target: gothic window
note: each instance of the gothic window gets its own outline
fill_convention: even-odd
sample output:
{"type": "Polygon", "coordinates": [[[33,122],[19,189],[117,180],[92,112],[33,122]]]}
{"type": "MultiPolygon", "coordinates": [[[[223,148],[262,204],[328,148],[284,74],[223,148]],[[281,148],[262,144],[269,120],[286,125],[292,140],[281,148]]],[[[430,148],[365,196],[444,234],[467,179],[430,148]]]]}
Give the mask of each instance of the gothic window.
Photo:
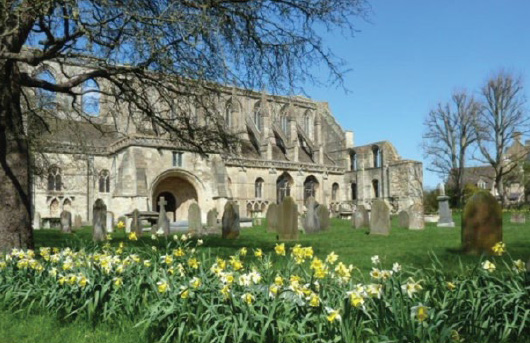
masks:
{"type": "Polygon", "coordinates": [[[262,178],[258,178],[255,182],[255,198],[262,198],[263,196],[263,187],[264,181],[262,178]]]}
{"type": "Polygon", "coordinates": [[[487,187],[487,186],[486,182],[481,179],[480,179],[477,184],[477,187],[481,189],[486,189],[487,187]]]}
{"type": "Polygon", "coordinates": [[[357,185],[356,183],[352,183],[351,185],[352,199],[353,200],[357,200],[357,185]]]}
{"type": "MultiPolygon", "coordinates": [[[[40,88],[37,88],[37,106],[42,109],[48,110],[52,110],[56,108],[56,93],[51,91],[40,88]]],[[[45,81],[52,84],[56,84],[56,79],[50,71],[46,70],[41,72],[36,76],[36,78],[45,81]]]]}
{"type": "Polygon", "coordinates": [[[254,106],[253,115],[253,120],[255,124],[258,131],[262,131],[263,127],[263,119],[262,110],[260,102],[259,102],[254,106]]]}
{"type": "Polygon", "coordinates": [[[334,183],[332,186],[332,201],[337,201],[339,189],[339,187],[338,183],[334,183]]]}
{"type": "Polygon", "coordinates": [[[82,98],[82,109],[85,114],[92,116],[99,116],[100,112],[100,90],[98,85],[95,80],[90,79],[83,83],[82,89],[83,93],[82,98]]]}
{"type": "Polygon", "coordinates": [[[306,112],[303,119],[304,129],[305,133],[308,134],[309,134],[310,130],[310,117],[309,112],[306,112]]]}
{"type": "Polygon", "coordinates": [[[379,181],[377,179],[373,179],[375,180],[372,180],[372,186],[373,190],[374,198],[379,198],[380,194],[379,193],[379,181]]]}
{"type": "Polygon", "coordinates": [[[60,213],[60,207],[59,202],[57,199],[53,199],[50,204],[50,217],[59,217],[60,213]]]}
{"type": "Polygon", "coordinates": [[[110,173],[108,170],[104,169],[99,174],[99,192],[102,193],[109,193],[110,191],[110,173]]]}
{"type": "Polygon", "coordinates": [[[318,182],[316,178],[312,175],[308,176],[304,182],[304,204],[308,198],[311,197],[316,197],[316,191],[318,187],[318,182]]]}
{"type": "Polygon", "coordinates": [[[291,186],[293,182],[291,176],[287,173],[283,173],[277,180],[277,203],[281,203],[285,197],[290,196],[290,192],[291,186]]]}
{"type": "Polygon", "coordinates": [[[350,170],[352,171],[356,171],[357,169],[357,157],[355,152],[352,152],[350,155],[350,170]]]}
{"type": "Polygon", "coordinates": [[[288,136],[289,136],[290,132],[290,130],[288,121],[288,117],[285,113],[281,115],[280,121],[280,125],[283,132],[288,136]]]}
{"type": "Polygon", "coordinates": [[[183,153],[181,152],[176,151],[174,152],[173,153],[173,167],[182,167],[183,165],[183,153]]]}
{"type": "Polygon", "coordinates": [[[374,168],[378,168],[381,166],[380,163],[380,151],[379,147],[375,146],[372,148],[373,158],[373,166],[374,168]]]}
{"type": "Polygon", "coordinates": [[[61,172],[59,168],[55,166],[53,166],[49,169],[48,174],[48,181],[47,190],[50,191],[61,191],[62,187],[61,172]]]}

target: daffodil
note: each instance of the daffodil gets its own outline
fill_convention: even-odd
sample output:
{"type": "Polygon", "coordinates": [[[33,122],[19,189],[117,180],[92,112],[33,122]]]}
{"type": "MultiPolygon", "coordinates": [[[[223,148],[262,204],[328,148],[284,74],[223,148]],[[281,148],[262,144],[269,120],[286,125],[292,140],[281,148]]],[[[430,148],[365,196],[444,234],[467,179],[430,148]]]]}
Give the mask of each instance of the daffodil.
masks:
{"type": "Polygon", "coordinates": [[[504,253],[506,252],[506,248],[505,243],[501,242],[497,242],[492,248],[492,252],[493,251],[495,255],[500,256],[504,253]]]}
{"type": "Polygon", "coordinates": [[[446,282],[446,285],[449,290],[452,291],[455,289],[456,289],[456,285],[452,282],[446,282]]]}
{"type": "Polygon", "coordinates": [[[157,286],[158,292],[162,293],[166,293],[169,289],[169,285],[164,279],[163,281],[159,281],[157,282],[157,286]]]}
{"type": "Polygon", "coordinates": [[[285,256],[286,252],[285,248],[285,244],[283,243],[281,244],[276,244],[275,249],[276,254],[281,256],[285,256]]]}
{"type": "Polygon", "coordinates": [[[283,286],[284,282],[283,278],[281,276],[277,275],[274,280],[275,285],[279,286],[283,286]]]}
{"type": "Polygon", "coordinates": [[[354,291],[350,291],[352,292],[348,292],[349,297],[351,305],[354,307],[360,307],[364,305],[365,300],[362,292],[354,291]]]}
{"type": "Polygon", "coordinates": [[[320,305],[320,299],[318,295],[314,293],[312,293],[309,298],[309,306],[314,307],[319,307],[320,305]]]}
{"type": "Polygon", "coordinates": [[[183,288],[181,289],[180,298],[182,299],[186,299],[190,297],[190,292],[188,288],[183,288]]]}
{"type": "Polygon", "coordinates": [[[333,252],[332,252],[328,254],[326,258],[326,263],[333,264],[338,260],[338,255],[333,252]]]}
{"type": "Polygon", "coordinates": [[[514,266],[515,271],[520,272],[524,272],[526,268],[526,266],[524,262],[522,260],[518,259],[518,260],[514,261],[513,260],[514,266]]]}
{"type": "Polygon", "coordinates": [[[123,221],[119,221],[117,224],[117,229],[121,229],[120,230],[125,228],[125,223],[123,221]]]}
{"type": "Polygon", "coordinates": [[[495,271],[496,268],[495,264],[494,264],[488,260],[487,260],[482,263],[482,268],[486,270],[491,273],[491,272],[495,271]]]}
{"type": "Polygon", "coordinates": [[[190,281],[190,284],[192,288],[196,289],[200,287],[202,283],[201,279],[197,277],[193,277],[190,281]]]}
{"type": "Polygon", "coordinates": [[[377,255],[375,255],[371,257],[371,260],[372,264],[379,264],[380,262],[379,256],[377,255]]]}
{"type": "Polygon", "coordinates": [[[173,255],[176,257],[182,257],[186,255],[186,253],[184,249],[180,248],[176,249],[173,250],[173,255]]]}
{"type": "Polygon", "coordinates": [[[137,238],[136,232],[132,231],[134,232],[130,232],[128,236],[128,239],[132,241],[136,241],[138,240],[138,236],[137,238]]]}
{"type": "Polygon", "coordinates": [[[392,271],[396,273],[400,272],[402,268],[400,264],[396,262],[393,264],[392,271]]]}
{"type": "Polygon", "coordinates": [[[262,258],[263,256],[263,254],[262,249],[258,248],[254,250],[254,256],[258,258],[262,258]]]}
{"type": "Polygon", "coordinates": [[[116,288],[120,288],[123,284],[123,278],[119,277],[115,277],[114,279],[113,277],[113,283],[116,288]]]}
{"type": "Polygon", "coordinates": [[[380,270],[377,268],[372,268],[372,272],[371,270],[370,275],[373,279],[380,279],[382,278],[382,274],[380,270]]]}
{"type": "Polygon", "coordinates": [[[421,291],[424,288],[418,283],[420,282],[416,282],[411,278],[409,278],[407,283],[406,284],[401,286],[403,292],[406,292],[409,297],[412,298],[414,293],[421,291]]]}
{"type": "Polygon", "coordinates": [[[254,300],[255,299],[253,295],[249,293],[246,293],[241,296],[241,299],[243,299],[243,301],[249,305],[251,305],[254,300]]]}
{"type": "Polygon", "coordinates": [[[220,292],[225,300],[229,298],[230,296],[230,287],[228,285],[224,285],[221,289],[220,292]]]}
{"type": "Polygon", "coordinates": [[[277,296],[280,289],[279,285],[273,284],[269,287],[269,297],[273,298],[277,296]]]}
{"type": "Polygon", "coordinates": [[[194,269],[198,269],[200,264],[200,262],[195,258],[190,258],[187,263],[188,263],[188,266],[194,269]]]}
{"type": "Polygon", "coordinates": [[[247,255],[248,251],[246,247],[244,247],[239,250],[239,255],[244,257],[245,256],[247,255]]]}
{"type": "Polygon", "coordinates": [[[202,239],[198,239],[197,242],[197,246],[199,246],[203,245],[203,240],[202,239]]]}
{"type": "Polygon", "coordinates": [[[328,313],[327,320],[331,323],[333,323],[335,321],[339,321],[341,320],[341,316],[339,310],[331,309],[333,308],[326,307],[326,312],[328,313]]]}
{"type": "Polygon", "coordinates": [[[428,307],[421,304],[420,305],[412,307],[411,309],[412,311],[412,316],[418,319],[419,322],[422,322],[428,319],[429,318],[429,314],[428,313],[429,309],[428,307]]]}

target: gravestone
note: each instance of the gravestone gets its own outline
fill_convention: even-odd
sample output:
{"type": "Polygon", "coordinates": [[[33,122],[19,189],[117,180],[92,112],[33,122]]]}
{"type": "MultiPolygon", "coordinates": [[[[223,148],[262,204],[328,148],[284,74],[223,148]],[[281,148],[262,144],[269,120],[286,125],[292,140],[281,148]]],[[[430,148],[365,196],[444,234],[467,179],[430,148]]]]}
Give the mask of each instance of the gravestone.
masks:
{"type": "Polygon", "coordinates": [[[159,200],[158,204],[160,209],[159,215],[157,223],[157,231],[156,233],[161,235],[162,234],[166,236],[167,237],[169,237],[170,232],[169,227],[169,220],[167,217],[166,211],[165,210],[165,206],[167,203],[164,197],[162,195],[159,200]]]}
{"type": "Polygon", "coordinates": [[[199,235],[199,236],[204,234],[201,219],[201,211],[199,205],[195,202],[194,202],[189,206],[188,213],[188,228],[190,233],[194,235],[199,235]]]}
{"type": "Polygon", "coordinates": [[[279,219],[279,206],[276,204],[269,204],[266,214],[267,224],[267,231],[270,232],[277,232],[278,225],[279,219]]]}
{"type": "Polygon", "coordinates": [[[408,228],[412,230],[420,230],[424,229],[425,222],[424,219],[424,210],[422,205],[420,204],[417,204],[410,206],[408,210],[409,218],[409,226],[408,228]]]}
{"type": "Polygon", "coordinates": [[[105,224],[106,219],[107,207],[102,199],[97,199],[93,206],[93,240],[96,242],[103,241],[106,239],[105,224]]]}
{"type": "Polygon", "coordinates": [[[330,213],[328,209],[324,206],[320,204],[317,208],[317,215],[319,219],[320,226],[320,230],[326,230],[329,228],[330,224],[330,213]]]}
{"type": "Polygon", "coordinates": [[[279,210],[278,235],[280,240],[296,240],[298,237],[298,207],[294,201],[293,197],[287,196],[279,206],[279,210]]]}
{"type": "Polygon", "coordinates": [[[114,215],[112,212],[108,211],[107,210],[106,219],[106,232],[108,233],[112,233],[114,230],[114,215]]]}
{"type": "Polygon", "coordinates": [[[409,229],[410,223],[410,216],[408,211],[404,210],[403,210],[399,212],[398,217],[399,227],[409,229]]]}
{"type": "Polygon", "coordinates": [[[483,253],[488,254],[492,254],[492,247],[497,243],[502,241],[502,212],[501,207],[493,195],[485,191],[479,191],[472,196],[465,205],[462,217],[462,231],[461,236],[462,244],[462,248],[465,253],[474,254],[479,254],[483,253]]]}
{"type": "Polygon", "coordinates": [[[217,227],[217,222],[218,212],[215,208],[208,211],[207,216],[207,226],[209,229],[213,229],[217,227]]]}
{"type": "Polygon", "coordinates": [[[65,210],[61,212],[60,217],[60,227],[62,232],[65,233],[72,233],[72,214],[68,211],[65,210]]]}
{"type": "Polygon", "coordinates": [[[136,209],[132,212],[132,218],[131,216],[130,221],[129,232],[135,232],[138,237],[141,236],[142,232],[142,226],[140,220],[140,216],[139,211],[140,210],[136,209]]]}
{"type": "Polygon", "coordinates": [[[74,229],[78,229],[82,227],[82,219],[81,215],[77,214],[74,217],[74,222],[73,227],[74,229]]]}
{"type": "Polygon", "coordinates": [[[317,208],[319,205],[313,197],[309,197],[306,201],[306,205],[307,211],[305,217],[302,221],[302,225],[306,233],[311,234],[309,233],[314,233],[320,231],[320,223],[319,218],[317,214],[317,208]]]}
{"type": "Polygon", "coordinates": [[[526,214],[524,213],[514,213],[512,212],[510,217],[510,221],[511,223],[522,224],[526,223],[526,214]]]}
{"type": "Polygon", "coordinates": [[[236,204],[231,201],[227,201],[226,205],[225,203],[222,219],[222,238],[233,239],[238,238],[240,231],[240,223],[239,210],[236,204]]]}
{"type": "Polygon", "coordinates": [[[371,210],[370,227],[370,235],[389,235],[391,226],[390,219],[390,208],[387,203],[383,200],[378,199],[373,201],[371,210]]]}
{"type": "Polygon", "coordinates": [[[454,227],[455,225],[453,221],[452,212],[449,206],[449,196],[445,196],[445,189],[443,184],[439,184],[439,190],[440,194],[437,198],[439,210],[438,209],[439,218],[438,222],[437,227],[454,227]]]}
{"type": "Polygon", "coordinates": [[[353,215],[353,227],[356,229],[364,228],[369,227],[369,217],[368,212],[365,207],[364,205],[358,205],[353,215]]]}
{"type": "Polygon", "coordinates": [[[36,230],[41,229],[42,225],[41,218],[41,216],[39,212],[37,212],[34,214],[33,223],[33,229],[36,230]]]}

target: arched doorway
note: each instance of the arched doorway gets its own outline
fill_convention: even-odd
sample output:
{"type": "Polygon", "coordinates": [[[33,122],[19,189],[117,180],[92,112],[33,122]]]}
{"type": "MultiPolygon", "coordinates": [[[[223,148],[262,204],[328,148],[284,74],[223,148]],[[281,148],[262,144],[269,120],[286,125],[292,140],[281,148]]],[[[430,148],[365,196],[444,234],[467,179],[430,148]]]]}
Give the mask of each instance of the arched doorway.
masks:
{"type": "Polygon", "coordinates": [[[152,208],[158,211],[160,206],[158,204],[160,197],[164,196],[166,203],[165,207],[169,219],[174,221],[187,220],[188,216],[188,210],[191,203],[199,201],[197,191],[194,185],[184,177],[174,175],[170,175],[162,178],[153,186],[152,208]]]}

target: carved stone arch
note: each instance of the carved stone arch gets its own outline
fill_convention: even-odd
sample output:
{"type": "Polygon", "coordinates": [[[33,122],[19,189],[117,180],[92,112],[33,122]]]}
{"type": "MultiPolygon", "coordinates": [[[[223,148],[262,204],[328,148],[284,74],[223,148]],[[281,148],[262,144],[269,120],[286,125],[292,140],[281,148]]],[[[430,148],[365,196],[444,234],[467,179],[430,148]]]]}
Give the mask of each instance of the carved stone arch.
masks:
{"type": "Polygon", "coordinates": [[[264,104],[260,99],[253,104],[252,109],[252,119],[256,127],[259,131],[263,130],[264,123],[265,109],[264,104]]]}
{"type": "Polygon", "coordinates": [[[236,126],[236,123],[240,121],[241,120],[240,116],[242,111],[242,106],[240,102],[235,97],[231,97],[225,102],[224,117],[225,123],[228,128],[232,128],[236,126]]]}

